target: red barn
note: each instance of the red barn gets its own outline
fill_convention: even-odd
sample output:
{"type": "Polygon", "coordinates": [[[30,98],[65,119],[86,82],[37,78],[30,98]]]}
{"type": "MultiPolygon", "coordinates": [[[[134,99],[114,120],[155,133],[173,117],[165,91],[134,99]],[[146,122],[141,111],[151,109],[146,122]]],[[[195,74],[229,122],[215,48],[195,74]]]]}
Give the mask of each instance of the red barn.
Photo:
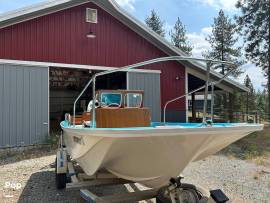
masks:
{"type": "MultiPolygon", "coordinates": [[[[0,105],[2,109],[0,115],[4,118],[0,125],[0,147],[26,145],[43,142],[47,135],[50,123],[52,127],[62,119],[65,112],[71,112],[74,100],[92,75],[99,71],[112,69],[159,57],[181,55],[187,55],[169,43],[119,7],[113,0],[59,0],[39,4],[4,14],[0,16],[0,79],[0,105]],[[14,121],[18,127],[14,128],[14,121]]],[[[152,117],[154,121],[160,121],[162,109],[166,101],[170,100],[202,85],[205,77],[205,68],[203,64],[192,62],[162,62],[137,69],[131,72],[120,72],[101,78],[97,81],[97,89],[145,89],[145,104],[151,108],[152,117]]],[[[184,122],[188,120],[187,97],[168,106],[167,120],[184,122]]],[[[235,89],[246,92],[246,89],[234,81],[227,79],[216,87],[231,92],[235,89]]],[[[78,106],[78,111],[83,111],[91,98],[91,87],[83,97],[78,106]]],[[[222,76],[212,71],[211,77],[216,80],[222,76]]]]}

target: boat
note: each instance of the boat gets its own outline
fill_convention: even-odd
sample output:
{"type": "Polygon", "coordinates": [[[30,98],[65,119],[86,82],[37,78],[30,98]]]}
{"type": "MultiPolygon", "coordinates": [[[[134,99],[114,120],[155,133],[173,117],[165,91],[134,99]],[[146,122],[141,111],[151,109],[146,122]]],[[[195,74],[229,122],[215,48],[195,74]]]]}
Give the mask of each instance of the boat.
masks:
{"type": "MultiPolygon", "coordinates": [[[[95,81],[97,76],[113,72],[111,70],[104,73],[98,73],[90,81],[74,103],[74,111],[73,116],[67,114],[65,121],[61,121],[61,127],[63,131],[63,138],[66,149],[71,158],[76,161],[87,175],[91,176],[95,174],[100,170],[105,169],[119,178],[140,183],[145,186],[152,188],[159,188],[169,183],[170,178],[179,176],[189,163],[200,160],[219,151],[225,147],[253,132],[263,130],[263,124],[237,123],[214,123],[204,117],[203,123],[167,123],[164,116],[164,122],[151,122],[150,108],[144,107],[143,100],[144,91],[138,90],[103,90],[95,91],[95,81]],[[75,106],[78,99],[90,84],[93,83],[93,96],[89,111],[80,116],[76,116],[75,110],[75,106]]],[[[143,64],[138,64],[122,68],[125,70],[136,67],[143,64]]],[[[181,57],[174,57],[179,60],[181,57]]],[[[206,87],[211,84],[206,83],[206,87]]],[[[208,88],[205,89],[207,95],[208,88]]]]}
{"type": "MultiPolygon", "coordinates": [[[[167,184],[170,178],[178,176],[190,162],[203,159],[210,155],[215,153],[232,143],[252,132],[263,129],[263,125],[258,124],[222,123],[205,125],[200,123],[167,123],[151,122],[149,109],[142,106],[142,98],[143,91],[111,90],[98,91],[98,96],[101,105],[96,108],[96,128],[91,128],[91,123],[78,117],[76,123],[82,122],[73,127],[71,117],[60,124],[64,132],[64,143],[66,144],[68,153],[82,168],[86,174],[90,176],[94,174],[99,170],[103,168],[120,178],[137,182],[149,187],[154,188],[167,184]],[[130,103],[140,104],[131,107],[126,105],[124,98],[128,98],[127,94],[132,98],[136,97],[137,102],[130,101],[130,103]]],[[[89,120],[91,115],[86,113],[89,120]]],[[[85,115],[81,117],[88,118],[85,115]]]]}

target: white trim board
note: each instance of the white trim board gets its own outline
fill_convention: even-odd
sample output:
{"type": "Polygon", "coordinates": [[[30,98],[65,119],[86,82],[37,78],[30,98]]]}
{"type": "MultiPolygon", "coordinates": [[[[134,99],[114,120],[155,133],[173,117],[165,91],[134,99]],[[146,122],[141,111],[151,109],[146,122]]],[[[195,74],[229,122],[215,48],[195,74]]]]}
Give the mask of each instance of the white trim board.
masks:
{"type": "MultiPolygon", "coordinates": [[[[97,66],[89,65],[71,64],[58,63],[44,62],[29,61],[15,60],[0,59],[0,64],[6,64],[28,66],[47,67],[67,68],[76,69],[96,70],[104,71],[107,70],[114,70],[119,68],[115,67],[97,66]]],[[[125,72],[129,72],[148,73],[152,73],[161,74],[161,71],[159,70],[140,69],[139,69],[132,69],[134,70],[124,71],[125,72]]]]}

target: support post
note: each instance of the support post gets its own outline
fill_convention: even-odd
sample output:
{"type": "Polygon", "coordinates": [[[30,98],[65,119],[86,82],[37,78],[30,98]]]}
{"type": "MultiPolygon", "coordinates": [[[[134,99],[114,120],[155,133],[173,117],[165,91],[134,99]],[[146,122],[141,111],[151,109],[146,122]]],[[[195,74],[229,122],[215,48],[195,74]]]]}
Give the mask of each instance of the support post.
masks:
{"type": "Polygon", "coordinates": [[[214,120],[214,85],[212,82],[211,87],[211,119],[213,123],[214,120]]]}
{"type": "Polygon", "coordinates": [[[234,99],[234,95],[231,93],[229,93],[229,103],[228,108],[229,106],[228,110],[229,116],[229,121],[232,122],[233,122],[233,113],[234,99]]]}
{"type": "Polygon", "coordinates": [[[206,123],[207,106],[208,102],[208,89],[209,85],[210,73],[211,64],[209,61],[207,64],[207,72],[206,77],[205,90],[204,97],[203,112],[203,123],[206,123]]]}
{"type": "MultiPolygon", "coordinates": [[[[245,108],[243,103],[243,107],[241,111],[241,115],[242,117],[241,122],[245,122],[245,108]]],[[[244,102],[245,93],[241,93],[241,98],[244,102]]]]}
{"type": "Polygon", "coordinates": [[[96,94],[95,90],[96,86],[96,77],[94,76],[92,80],[93,80],[92,93],[92,102],[93,100],[92,105],[92,113],[91,117],[92,116],[91,120],[92,128],[95,128],[96,126],[96,119],[95,119],[96,117],[95,112],[96,114],[95,110],[96,104],[95,106],[96,102],[96,94]]]}
{"type": "Polygon", "coordinates": [[[196,113],[195,98],[195,94],[197,93],[192,93],[191,96],[192,112],[192,122],[196,122],[196,113]]]}
{"type": "Polygon", "coordinates": [[[255,123],[259,123],[258,120],[258,111],[256,111],[255,114],[255,123]]]}
{"type": "Polygon", "coordinates": [[[249,94],[247,91],[246,96],[246,122],[248,122],[248,118],[249,108],[249,94]]]}

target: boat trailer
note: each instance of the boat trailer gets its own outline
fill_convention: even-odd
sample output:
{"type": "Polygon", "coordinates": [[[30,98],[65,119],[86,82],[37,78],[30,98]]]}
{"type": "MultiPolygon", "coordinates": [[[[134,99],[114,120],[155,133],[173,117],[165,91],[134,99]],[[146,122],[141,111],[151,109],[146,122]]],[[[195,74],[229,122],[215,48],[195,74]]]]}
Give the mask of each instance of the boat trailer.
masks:
{"type": "Polygon", "coordinates": [[[119,178],[107,171],[100,171],[91,176],[85,174],[76,162],[72,161],[69,156],[66,149],[63,144],[61,135],[60,141],[60,145],[57,152],[55,167],[56,179],[56,185],[57,189],[65,189],[66,191],[75,190],[80,190],[80,195],[86,202],[93,203],[111,203],[134,202],[156,198],[156,203],[225,203],[229,201],[228,197],[220,190],[216,190],[208,191],[201,187],[199,187],[189,184],[181,183],[182,177],[172,178],[167,186],[157,189],[142,188],[135,183],[131,181],[119,178]],[[115,194],[103,196],[96,195],[92,188],[96,189],[103,186],[124,186],[127,188],[127,192],[123,192],[115,194]]]}

